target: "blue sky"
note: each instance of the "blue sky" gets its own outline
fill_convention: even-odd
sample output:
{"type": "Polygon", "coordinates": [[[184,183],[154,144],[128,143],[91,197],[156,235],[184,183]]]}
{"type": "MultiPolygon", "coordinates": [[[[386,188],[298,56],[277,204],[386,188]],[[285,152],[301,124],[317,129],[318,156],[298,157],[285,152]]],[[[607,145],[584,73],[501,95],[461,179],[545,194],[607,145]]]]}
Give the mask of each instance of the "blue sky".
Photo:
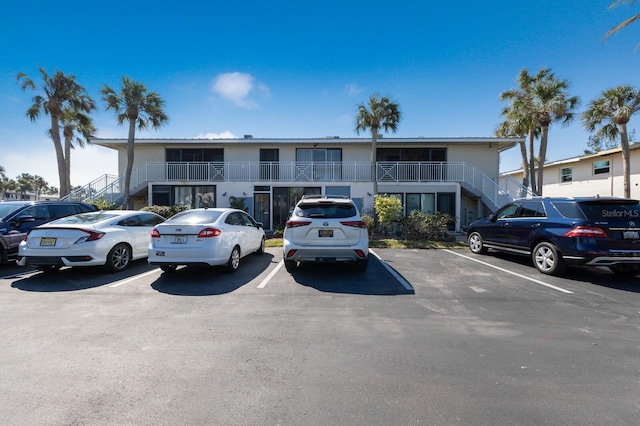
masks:
{"type": "MultiPolygon", "coordinates": [[[[40,65],[51,74],[57,69],[76,76],[100,107],[94,115],[99,137],[126,138],[127,128],[117,126],[113,112],[105,112],[99,91],[104,83],[118,89],[122,74],[145,84],[165,99],[170,122],[158,132],[138,132],[138,137],[186,138],[254,135],[258,137],[354,137],[355,106],[376,91],[399,103],[402,115],[397,137],[427,137],[492,136],[501,119],[499,94],[516,86],[515,79],[523,67],[534,73],[542,67],[550,67],[557,77],[570,80],[570,93],[581,97],[580,111],[605,89],[622,84],[639,85],[640,51],[634,51],[640,40],[640,24],[635,24],[605,41],[602,36],[612,27],[640,10],[640,6],[622,6],[609,10],[612,0],[454,1],[323,1],[164,1],[40,1],[24,0],[4,3],[0,23],[0,163],[12,179],[22,172],[43,176],[51,185],[59,186],[53,145],[46,135],[48,116],[33,124],[24,116],[34,92],[22,92],[14,77],[21,70],[38,82],[40,65]]],[[[117,172],[115,152],[104,148],[92,147],[72,151],[72,185],[82,185],[104,174],[117,172]]],[[[550,128],[548,162],[582,154],[588,137],[578,120],[565,129],[556,123],[550,128]]],[[[501,171],[512,170],[521,166],[517,147],[502,155],[501,171]]],[[[640,121],[633,119],[629,128],[640,130],[640,121]]]]}

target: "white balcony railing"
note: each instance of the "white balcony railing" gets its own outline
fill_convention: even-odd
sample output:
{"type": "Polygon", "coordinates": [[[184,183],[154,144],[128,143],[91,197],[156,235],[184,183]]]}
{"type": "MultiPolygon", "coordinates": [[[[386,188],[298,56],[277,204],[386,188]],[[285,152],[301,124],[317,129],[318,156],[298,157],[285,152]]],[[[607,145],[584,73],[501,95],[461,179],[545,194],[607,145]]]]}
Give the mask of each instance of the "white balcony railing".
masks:
{"type": "MultiPolygon", "coordinates": [[[[162,163],[144,163],[133,170],[130,188],[135,191],[151,181],[158,182],[262,182],[266,183],[283,182],[293,183],[312,182],[371,182],[371,164],[367,162],[323,162],[319,163],[297,162],[213,162],[199,163],[177,162],[164,162],[162,163]]],[[[459,182],[466,188],[479,192],[484,200],[494,208],[522,195],[528,189],[510,182],[511,187],[507,189],[501,187],[490,177],[470,164],[461,162],[377,162],[376,167],[376,176],[379,183],[402,182],[459,182]]],[[[109,178],[109,183],[98,190],[94,187],[90,192],[93,199],[101,197],[109,201],[114,201],[121,195],[124,178],[114,179],[109,178]]],[[[75,199],[74,195],[86,197],[87,191],[78,191],[78,194],[71,194],[70,199],[75,199]]]]}

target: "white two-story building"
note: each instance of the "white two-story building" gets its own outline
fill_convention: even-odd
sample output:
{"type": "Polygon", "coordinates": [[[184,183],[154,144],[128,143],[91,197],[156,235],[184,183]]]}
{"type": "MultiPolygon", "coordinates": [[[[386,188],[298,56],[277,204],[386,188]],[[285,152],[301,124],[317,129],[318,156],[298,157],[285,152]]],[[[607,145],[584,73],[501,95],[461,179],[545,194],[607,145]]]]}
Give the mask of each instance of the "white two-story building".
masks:
{"type": "MultiPolygon", "coordinates": [[[[282,228],[292,208],[303,194],[347,195],[354,199],[363,213],[371,215],[374,202],[371,159],[371,139],[334,137],[299,139],[262,139],[247,136],[237,139],[138,139],[135,143],[135,155],[130,190],[136,208],[148,205],[171,205],[182,204],[192,207],[229,207],[233,198],[243,200],[250,213],[268,229],[282,228]]],[[[416,209],[432,213],[438,211],[448,213],[457,218],[456,230],[502,205],[520,191],[516,180],[507,180],[502,188],[497,184],[499,177],[499,152],[516,146],[520,138],[384,138],[378,139],[375,170],[379,193],[394,194],[402,200],[406,215],[416,209]]],[[[102,176],[72,195],[72,198],[102,198],[115,201],[122,195],[123,179],[127,164],[127,139],[92,139],[91,143],[118,150],[119,176],[102,176]]]]}
{"type": "MultiPolygon", "coordinates": [[[[615,148],[596,153],[545,163],[544,168],[542,192],[542,196],[566,196],[570,197],[585,196],[611,196],[624,197],[623,166],[621,148],[615,148]]],[[[640,143],[630,145],[630,198],[640,199],[640,143]]],[[[506,182],[515,179],[522,181],[522,169],[502,173],[500,182],[506,182]]]]}

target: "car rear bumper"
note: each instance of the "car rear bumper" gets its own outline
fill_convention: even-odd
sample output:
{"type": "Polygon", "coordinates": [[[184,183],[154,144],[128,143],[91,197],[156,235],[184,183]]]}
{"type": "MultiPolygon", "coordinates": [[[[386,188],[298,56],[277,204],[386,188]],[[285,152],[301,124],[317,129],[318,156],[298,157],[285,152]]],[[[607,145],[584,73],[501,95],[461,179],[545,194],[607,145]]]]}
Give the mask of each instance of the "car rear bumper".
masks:
{"type": "Polygon", "coordinates": [[[98,259],[88,256],[31,256],[18,256],[16,263],[19,266],[30,266],[34,267],[51,266],[99,266],[105,264],[105,259],[98,259]]]}
{"type": "Polygon", "coordinates": [[[323,248],[286,247],[284,253],[284,259],[289,261],[312,262],[353,262],[366,259],[368,255],[368,248],[353,248],[347,249],[323,248]]]}

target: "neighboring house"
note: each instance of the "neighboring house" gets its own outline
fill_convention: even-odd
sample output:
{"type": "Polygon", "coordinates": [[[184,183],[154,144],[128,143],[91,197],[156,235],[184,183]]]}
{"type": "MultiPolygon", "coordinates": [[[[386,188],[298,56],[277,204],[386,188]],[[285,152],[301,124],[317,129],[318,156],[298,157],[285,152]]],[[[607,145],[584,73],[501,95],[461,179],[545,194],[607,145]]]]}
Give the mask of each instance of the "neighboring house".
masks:
{"type": "MultiPolygon", "coordinates": [[[[268,229],[275,230],[283,227],[292,208],[303,194],[345,195],[352,197],[364,214],[373,215],[373,203],[370,155],[371,138],[258,139],[248,135],[238,139],[138,139],[135,143],[135,154],[130,193],[136,209],[148,205],[169,205],[182,204],[192,207],[229,207],[232,201],[242,200],[250,213],[268,229]]],[[[499,168],[499,153],[518,144],[520,138],[382,138],[378,140],[376,172],[380,194],[394,194],[402,199],[406,215],[416,209],[431,213],[438,211],[448,213],[457,218],[456,230],[502,205],[521,189],[498,188],[499,168]]],[[[116,202],[122,194],[121,187],[127,164],[127,139],[92,139],[90,143],[118,150],[119,176],[103,176],[71,195],[86,199],[86,194],[91,194],[91,199],[101,198],[116,202]]]]}
{"type": "MultiPolygon", "coordinates": [[[[593,154],[545,163],[542,192],[542,196],[609,196],[624,197],[621,148],[615,148],[593,154]]],[[[640,143],[630,145],[630,197],[640,199],[640,143]]],[[[507,178],[522,181],[522,169],[501,173],[500,182],[505,182],[507,178]]]]}
{"type": "Polygon", "coordinates": [[[41,193],[37,198],[35,193],[31,192],[23,193],[12,190],[8,190],[4,192],[2,199],[0,201],[34,201],[38,200],[45,201],[53,201],[58,200],[59,197],[58,194],[50,195],[52,194],[45,194],[41,193]]]}

